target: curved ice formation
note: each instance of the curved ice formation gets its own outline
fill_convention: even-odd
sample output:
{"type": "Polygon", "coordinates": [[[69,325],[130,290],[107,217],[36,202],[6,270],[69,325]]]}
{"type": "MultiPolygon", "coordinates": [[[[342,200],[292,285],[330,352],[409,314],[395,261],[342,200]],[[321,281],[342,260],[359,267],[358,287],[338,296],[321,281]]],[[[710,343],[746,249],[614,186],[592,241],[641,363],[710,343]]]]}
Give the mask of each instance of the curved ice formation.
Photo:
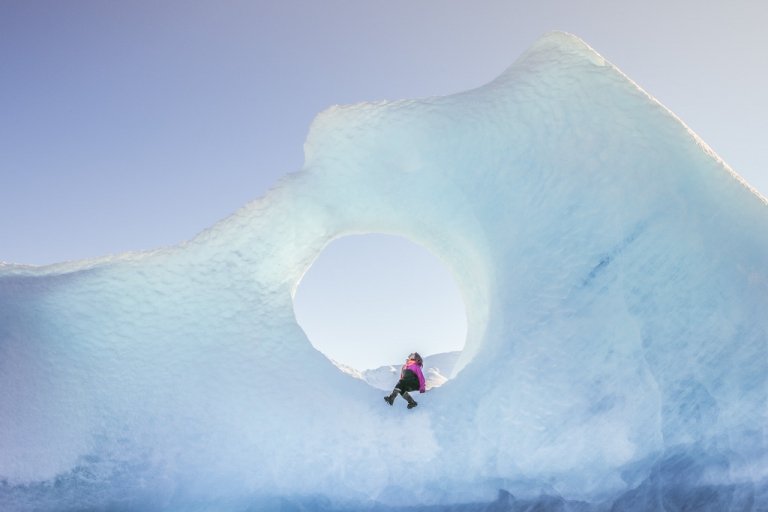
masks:
{"type": "Polygon", "coordinates": [[[306,166],[268,193],[181,247],[39,268],[9,265],[0,268],[0,501],[3,510],[137,509],[184,510],[234,510],[279,508],[287,500],[320,504],[327,510],[377,503],[388,505],[479,502],[500,496],[500,505],[545,494],[547,499],[612,504],[619,510],[673,510],[675,503],[714,503],[718,510],[760,508],[767,501],[768,349],[768,213],[765,200],[749,188],[678,119],[576,37],[555,32],[541,39],[498,79],[478,89],[446,97],[333,107],[317,116],[306,142],[306,166]],[[401,234],[427,247],[453,268],[468,308],[468,334],[461,373],[411,411],[384,405],[379,392],[343,374],[312,347],[294,320],[291,293],[315,257],[336,236],[366,232],[401,234]]]}

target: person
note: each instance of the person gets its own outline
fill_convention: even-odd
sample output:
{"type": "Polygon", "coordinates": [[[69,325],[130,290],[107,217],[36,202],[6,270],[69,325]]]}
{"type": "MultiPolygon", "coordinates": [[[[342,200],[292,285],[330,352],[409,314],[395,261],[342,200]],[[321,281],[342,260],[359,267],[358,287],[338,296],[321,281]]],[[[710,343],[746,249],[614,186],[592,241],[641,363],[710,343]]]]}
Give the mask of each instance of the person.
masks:
{"type": "Polygon", "coordinates": [[[417,390],[421,393],[425,393],[425,381],[422,370],[423,364],[422,357],[416,352],[409,355],[401,370],[400,379],[393,390],[390,395],[384,397],[384,399],[389,405],[393,405],[394,401],[398,394],[406,400],[408,409],[412,409],[418,405],[416,401],[411,396],[408,392],[417,390]]]}

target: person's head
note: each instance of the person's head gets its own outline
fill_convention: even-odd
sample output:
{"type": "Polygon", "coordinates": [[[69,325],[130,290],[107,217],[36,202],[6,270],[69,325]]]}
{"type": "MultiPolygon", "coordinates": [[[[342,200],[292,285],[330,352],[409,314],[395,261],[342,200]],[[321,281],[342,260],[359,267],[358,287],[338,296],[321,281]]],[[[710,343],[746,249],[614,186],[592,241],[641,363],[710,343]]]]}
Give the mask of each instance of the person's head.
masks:
{"type": "Polygon", "coordinates": [[[408,357],[408,362],[413,361],[419,365],[419,366],[423,366],[423,361],[422,357],[417,353],[419,352],[412,352],[408,357]]]}

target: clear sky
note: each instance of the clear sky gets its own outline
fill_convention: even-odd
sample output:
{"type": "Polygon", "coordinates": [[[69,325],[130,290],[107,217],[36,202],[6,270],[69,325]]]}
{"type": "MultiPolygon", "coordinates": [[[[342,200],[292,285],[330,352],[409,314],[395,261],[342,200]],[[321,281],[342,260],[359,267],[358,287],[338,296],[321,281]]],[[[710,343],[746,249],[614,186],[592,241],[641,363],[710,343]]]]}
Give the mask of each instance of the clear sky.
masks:
{"type": "Polygon", "coordinates": [[[162,1],[0,0],[0,261],[41,264],[172,245],[190,238],[251,200],[263,195],[282,175],[302,168],[302,144],[313,116],[333,104],[451,94],[481,85],[496,77],[545,31],[562,30],[578,35],[679,116],[754,187],[768,195],[768,156],[763,138],[768,131],[768,30],[768,9],[756,0],[543,1],[348,0],[162,1]]]}
{"type": "Polygon", "coordinates": [[[402,237],[378,234],[345,236],[330,243],[304,275],[294,298],[294,311],[298,322],[317,349],[339,362],[357,369],[375,368],[382,365],[402,363],[409,352],[418,351],[424,356],[463,349],[467,331],[466,310],[460,291],[448,267],[424,248],[402,237]]]}

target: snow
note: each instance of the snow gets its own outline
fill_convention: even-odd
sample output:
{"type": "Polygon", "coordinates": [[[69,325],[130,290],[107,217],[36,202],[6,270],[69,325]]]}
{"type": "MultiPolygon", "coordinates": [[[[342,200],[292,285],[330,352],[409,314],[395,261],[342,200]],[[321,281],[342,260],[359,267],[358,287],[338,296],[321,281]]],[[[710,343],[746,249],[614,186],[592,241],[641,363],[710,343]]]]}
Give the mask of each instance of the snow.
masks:
{"type": "Polygon", "coordinates": [[[540,510],[624,510],[758,510],[768,508],[768,237],[768,206],[682,122],[579,39],[554,32],[543,37],[499,78],[481,88],[446,97],[332,107],[317,117],[306,140],[306,165],[267,194],[183,245],[164,250],[43,267],[1,266],[0,278],[0,509],[10,511],[91,509],[150,510],[391,509],[461,503],[514,511],[538,502],[540,510]],[[467,307],[468,338],[449,383],[420,396],[418,409],[385,406],[381,391],[343,372],[312,346],[294,319],[292,296],[302,276],[327,243],[356,232],[402,235],[429,249],[452,269],[467,307]]]}
{"type": "MultiPolygon", "coordinates": [[[[361,380],[378,389],[391,391],[399,379],[403,362],[399,363],[361,371],[332,360],[332,361],[341,371],[361,380]]],[[[450,380],[453,370],[460,355],[460,351],[443,353],[423,357],[423,373],[425,378],[427,390],[441,386],[450,380]]]]}

